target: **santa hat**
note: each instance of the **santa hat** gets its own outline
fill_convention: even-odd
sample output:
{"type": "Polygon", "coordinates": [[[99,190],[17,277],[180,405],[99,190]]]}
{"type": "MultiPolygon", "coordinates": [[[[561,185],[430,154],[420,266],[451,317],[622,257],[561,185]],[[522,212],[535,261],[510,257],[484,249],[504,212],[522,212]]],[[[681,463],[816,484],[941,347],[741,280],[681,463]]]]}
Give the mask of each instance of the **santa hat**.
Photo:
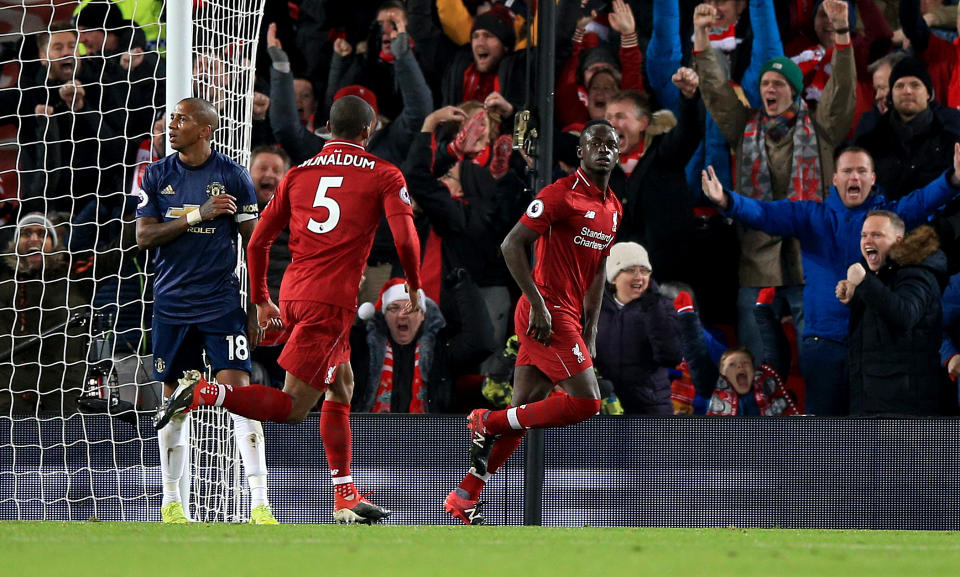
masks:
{"type": "MultiPolygon", "coordinates": [[[[372,304],[368,302],[362,303],[358,309],[358,316],[361,320],[366,321],[372,318],[377,311],[383,312],[392,303],[399,300],[411,300],[406,288],[406,279],[400,278],[392,278],[384,284],[379,293],[379,297],[376,303],[372,304]]],[[[425,298],[422,288],[419,292],[421,308],[424,309],[425,298]]]]}

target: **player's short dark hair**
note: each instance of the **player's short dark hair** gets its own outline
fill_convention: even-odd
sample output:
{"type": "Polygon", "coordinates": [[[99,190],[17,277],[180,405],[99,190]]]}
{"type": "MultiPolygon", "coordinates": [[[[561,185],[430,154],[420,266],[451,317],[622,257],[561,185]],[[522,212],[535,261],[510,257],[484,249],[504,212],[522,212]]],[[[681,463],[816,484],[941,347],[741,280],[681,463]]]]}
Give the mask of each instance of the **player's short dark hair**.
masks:
{"type": "Polygon", "coordinates": [[[193,107],[194,114],[199,122],[205,124],[209,124],[214,132],[219,128],[219,115],[213,104],[202,98],[192,97],[183,99],[181,102],[189,104],[193,107]]]}
{"type": "Polygon", "coordinates": [[[606,126],[612,129],[614,128],[612,124],[608,121],[604,119],[595,119],[591,120],[585,124],[581,133],[581,134],[585,132],[589,129],[594,126],[601,125],[606,126]]]}
{"type": "Polygon", "coordinates": [[[279,156],[283,161],[286,168],[289,168],[291,164],[291,160],[288,154],[281,148],[274,144],[269,145],[261,145],[252,149],[251,153],[250,162],[252,167],[254,159],[261,154],[273,154],[279,156]]]}
{"type": "Polygon", "coordinates": [[[363,134],[363,130],[376,121],[376,115],[372,107],[364,100],[358,96],[348,95],[337,99],[333,104],[330,111],[330,130],[333,137],[351,140],[359,140],[363,134]]]}
{"type": "Polygon", "coordinates": [[[580,137],[580,143],[582,144],[588,132],[592,127],[597,126],[604,126],[608,127],[612,130],[616,131],[615,130],[611,123],[604,119],[597,119],[589,121],[585,124],[581,132],[580,137]]]}

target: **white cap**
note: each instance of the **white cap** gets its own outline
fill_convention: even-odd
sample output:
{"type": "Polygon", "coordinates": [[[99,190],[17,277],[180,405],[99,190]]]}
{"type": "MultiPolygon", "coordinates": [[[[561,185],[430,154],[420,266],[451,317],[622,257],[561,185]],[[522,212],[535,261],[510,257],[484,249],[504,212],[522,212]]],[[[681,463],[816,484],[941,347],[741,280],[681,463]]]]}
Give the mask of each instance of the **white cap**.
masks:
{"type": "Polygon", "coordinates": [[[635,266],[644,267],[652,272],[652,267],[646,249],[638,243],[632,242],[620,242],[611,247],[610,254],[606,261],[606,277],[608,282],[612,284],[620,271],[635,266]]]}

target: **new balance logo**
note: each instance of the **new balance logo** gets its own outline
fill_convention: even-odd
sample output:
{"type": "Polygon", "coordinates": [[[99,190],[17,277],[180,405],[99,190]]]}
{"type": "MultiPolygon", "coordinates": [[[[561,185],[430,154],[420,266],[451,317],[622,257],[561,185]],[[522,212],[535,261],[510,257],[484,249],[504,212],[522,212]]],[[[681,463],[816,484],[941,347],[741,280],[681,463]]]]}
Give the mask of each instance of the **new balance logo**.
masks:
{"type": "Polygon", "coordinates": [[[473,522],[478,518],[482,519],[481,513],[477,510],[477,507],[472,508],[463,510],[468,516],[470,524],[474,524],[473,522]]]}
{"type": "Polygon", "coordinates": [[[472,443],[479,447],[483,446],[486,439],[485,435],[475,431],[474,430],[472,438],[472,443]]]}
{"type": "Polygon", "coordinates": [[[176,193],[175,192],[171,185],[167,185],[161,192],[161,194],[166,195],[173,195],[176,193]]]}
{"type": "Polygon", "coordinates": [[[329,384],[333,383],[336,367],[337,366],[332,366],[328,368],[327,374],[324,381],[325,384],[329,384]]]}
{"type": "Polygon", "coordinates": [[[595,219],[596,217],[596,212],[592,210],[588,210],[584,216],[584,218],[589,219],[595,219]]]}

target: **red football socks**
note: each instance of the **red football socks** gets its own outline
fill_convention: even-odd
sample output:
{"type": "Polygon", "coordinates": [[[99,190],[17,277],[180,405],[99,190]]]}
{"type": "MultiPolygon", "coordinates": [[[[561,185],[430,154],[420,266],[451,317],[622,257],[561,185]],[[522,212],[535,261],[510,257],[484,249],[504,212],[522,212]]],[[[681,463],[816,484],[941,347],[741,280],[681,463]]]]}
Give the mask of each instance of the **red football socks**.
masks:
{"type": "Polygon", "coordinates": [[[221,406],[235,414],[259,421],[270,421],[282,423],[286,422],[292,409],[292,398],[282,391],[266,386],[255,384],[244,386],[233,386],[211,383],[201,380],[196,386],[194,393],[194,405],[221,406]]]}
{"type": "Polygon", "coordinates": [[[503,410],[491,411],[484,422],[486,430],[493,434],[503,434],[513,430],[562,426],[578,423],[598,413],[602,402],[598,399],[574,397],[566,394],[560,394],[551,396],[543,400],[503,410]]]}
{"type": "Polygon", "coordinates": [[[331,474],[334,479],[347,477],[351,476],[350,465],[352,458],[352,438],[349,418],[351,405],[327,400],[322,405],[319,429],[331,474]]]}

